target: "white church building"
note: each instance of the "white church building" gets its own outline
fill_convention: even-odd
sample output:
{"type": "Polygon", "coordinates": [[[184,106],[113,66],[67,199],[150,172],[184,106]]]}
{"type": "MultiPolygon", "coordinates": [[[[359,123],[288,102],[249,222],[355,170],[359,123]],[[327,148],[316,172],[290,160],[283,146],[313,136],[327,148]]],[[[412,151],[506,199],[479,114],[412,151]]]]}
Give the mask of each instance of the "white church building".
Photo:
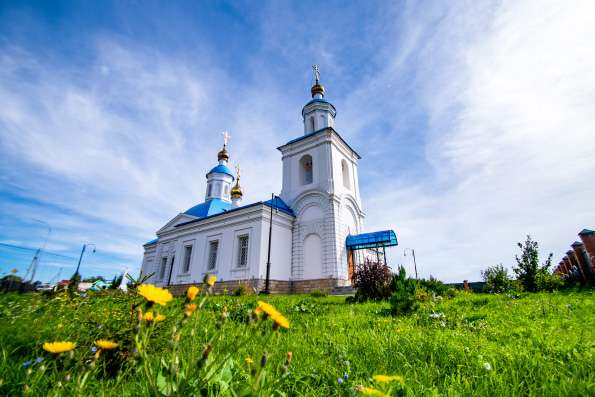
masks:
{"type": "MultiPolygon", "coordinates": [[[[263,201],[247,204],[242,203],[239,169],[234,173],[230,167],[226,135],[222,149],[218,154],[218,164],[206,174],[206,189],[204,201],[177,215],[156,232],[157,238],[145,244],[142,271],[146,274],[154,273],[149,282],[180,292],[189,284],[200,283],[207,274],[216,274],[218,281],[215,288],[233,290],[243,283],[260,292],[268,287],[271,293],[307,292],[314,289],[328,290],[349,285],[355,259],[371,254],[370,248],[376,247],[374,253],[379,260],[383,254],[375,244],[365,245],[371,240],[378,240],[378,233],[362,234],[364,218],[358,180],[358,162],[361,158],[334,128],[336,108],[324,98],[325,88],[319,83],[319,76],[315,67],[315,83],[311,89],[312,99],[302,108],[303,135],[278,147],[282,157],[283,176],[281,193],[263,201]]],[[[397,245],[394,231],[381,232],[393,243],[384,245],[397,245]]]]}

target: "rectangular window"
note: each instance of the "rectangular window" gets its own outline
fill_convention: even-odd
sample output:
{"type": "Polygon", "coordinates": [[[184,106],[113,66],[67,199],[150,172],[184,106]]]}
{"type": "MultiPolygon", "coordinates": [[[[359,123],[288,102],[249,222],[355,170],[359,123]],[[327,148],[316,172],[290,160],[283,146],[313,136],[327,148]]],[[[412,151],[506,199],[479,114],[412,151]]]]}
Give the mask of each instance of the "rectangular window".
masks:
{"type": "Polygon", "coordinates": [[[192,251],[192,246],[185,246],[184,260],[183,271],[185,273],[189,272],[190,268],[191,259],[192,251]]]}
{"type": "Polygon", "coordinates": [[[159,278],[162,279],[164,279],[166,269],[167,265],[167,257],[163,257],[161,263],[160,274],[159,278]]]}
{"type": "Polygon", "coordinates": [[[209,247],[208,266],[208,270],[212,270],[215,269],[217,262],[217,254],[219,242],[218,240],[214,240],[209,242],[209,247]]]}
{"type": "Polygon", "coordinates": [[[248,248],[249,236],[247,235],[243,235],[238,237],[238,252],[237,267],[239,268],[246,267],[248,263],[248,248]]]}

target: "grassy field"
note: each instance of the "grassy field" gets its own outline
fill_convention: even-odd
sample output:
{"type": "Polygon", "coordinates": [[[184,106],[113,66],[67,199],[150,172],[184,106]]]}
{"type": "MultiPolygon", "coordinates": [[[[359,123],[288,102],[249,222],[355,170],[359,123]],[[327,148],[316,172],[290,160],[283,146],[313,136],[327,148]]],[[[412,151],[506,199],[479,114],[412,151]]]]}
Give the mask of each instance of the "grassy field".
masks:
{"type": "Polygon", "coordinates": [[[203,307],[181,323],[182,297],[160,309],[167,319],[151,326],[144,345],[139,345],[136,314],[131,314],[131,305],[141,299],[130,295],[101,293],[73,299],[63,296],[51,299],[34,294],[0,296],[0,395],[148,395],[160,393],[174,395],[282,395],[339,396],[358,395],[357,384],[381,390],[388,395],[561,396],[595,395],[595,301],[592,292],[560,292],[513,296],[460,293],[454,298],[425,302],[417,313],[404,317],[391,317],[388,303],[345,304],[345,297],[274,296],[266,299],[289,319],[291,328],[275,331],[263,320],[247,325],[250,311],[256,306],[257,297],[209,297],[203,307]],[[55,356],[41,349],[45,341],[65,340],[78,343],[73,352],[55,356]],[[117,350],[104,352],[97,358],[91,349],[96,339],[110,339],[121,343],[117,350]],[[379,374],[402,376],[403,382],[379,383],[371,378],[379,374]],[[214,346],[207,360],[200,362],[208,342],[214,346]],[[226,306],[230,316],[221,323],[221,312],[226,306]],[[262,371],[260,363],[264,351],[268,361],[262,371]],[[287,365],[287,352],[292,352],[292,361],[287,365]]]}

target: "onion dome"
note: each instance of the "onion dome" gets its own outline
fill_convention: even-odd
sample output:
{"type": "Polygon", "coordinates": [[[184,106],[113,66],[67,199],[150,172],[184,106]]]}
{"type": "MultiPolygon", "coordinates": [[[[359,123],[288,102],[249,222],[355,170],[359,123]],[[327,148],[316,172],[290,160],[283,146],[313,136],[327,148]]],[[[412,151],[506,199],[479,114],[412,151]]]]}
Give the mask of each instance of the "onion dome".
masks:
{"type": "Polygon", "coordinates": [[[226,147],[226,145],[225,143],[221,151],[218,152],[218,161],[229,161],[229,154],[226,147]]]}
{"type": "Polygon", "coordinates": [[[235,182],[237,183],[232,187],[231,191],[231,195],[232,199],[241,198],[243,194],[240,185],[239,187],[239,183],[235,182]]]}
{"type": "Polygon", "coordinates": [[[325,90],[324,86],[317,81],[311,88],[311,93],[313,98],[318,94],[320,94],[322,96],[324,96],[325,92],[325,90]]]}

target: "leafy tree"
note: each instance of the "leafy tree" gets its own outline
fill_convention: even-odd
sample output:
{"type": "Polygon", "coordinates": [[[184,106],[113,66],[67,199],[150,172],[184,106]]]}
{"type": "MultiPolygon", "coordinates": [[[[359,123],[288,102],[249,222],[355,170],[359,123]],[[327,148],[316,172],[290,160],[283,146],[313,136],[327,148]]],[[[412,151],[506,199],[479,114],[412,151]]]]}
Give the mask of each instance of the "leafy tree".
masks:
{"type": "Polygon", "coordinates": [[[416,280],[406,277],[406,273],[405,268],[401,266],[398,273],[393,278],[391,282],[391,289],[393,293],[390,299],[391,307],[393,314],[407,314],[416,310],[419,304],[416,296],[417,284],[416,280]]]}
{"type": "Polygon", "coordinates": [[[389,267],[379,262],[366,261],[362,264],[357,266],[353,275],[353,286],[357,289],[356,298],[358,301],[387,299],[391,295],[390,284],[392,277],[389,267]]]}
{"type": "Polygon", "coordinates": [[[512,289],[512,281],[508,274],[508,270],[501,265],[497,265],[489,267],[485,270],[480,272],[485,284],[483,288],[484,292],[493,293],[503,293],[508,291],[512,289]]]}
{"type": "Polygon", "coordinates": [[[105,282],[106,281],[104,277],[102,276],[93,276],[85,278],[81,281],[86,282],[90,282],[92,283],[96,281],[100,280],[105,282]]]}
{"type": "Polygon", "coordinates": [[[537,279],[539,274],[548,273],[551,266],[551,262],[553,254],[549,254],[548,258],[544,264],[540,266],[539,261],[538,243],[532,240],[531,236],[528,234],[524,244],[519,242],[518,245],[521,250],[521,256],[516,255],[515,258],[517,263],[517,267],[513,268],[518,280],[522,283],[525,291],[534,292],[538,290],[538,286],[537,279]]]}
{"type": "Polygon", "coordinates": [[[432,276],[430,276],[429,280],[423,279],[418,280],[417,285],[423,288],[437,296],[446,296],[449,290],[449,287],[441,281],[437,279],[432,276]]]}

